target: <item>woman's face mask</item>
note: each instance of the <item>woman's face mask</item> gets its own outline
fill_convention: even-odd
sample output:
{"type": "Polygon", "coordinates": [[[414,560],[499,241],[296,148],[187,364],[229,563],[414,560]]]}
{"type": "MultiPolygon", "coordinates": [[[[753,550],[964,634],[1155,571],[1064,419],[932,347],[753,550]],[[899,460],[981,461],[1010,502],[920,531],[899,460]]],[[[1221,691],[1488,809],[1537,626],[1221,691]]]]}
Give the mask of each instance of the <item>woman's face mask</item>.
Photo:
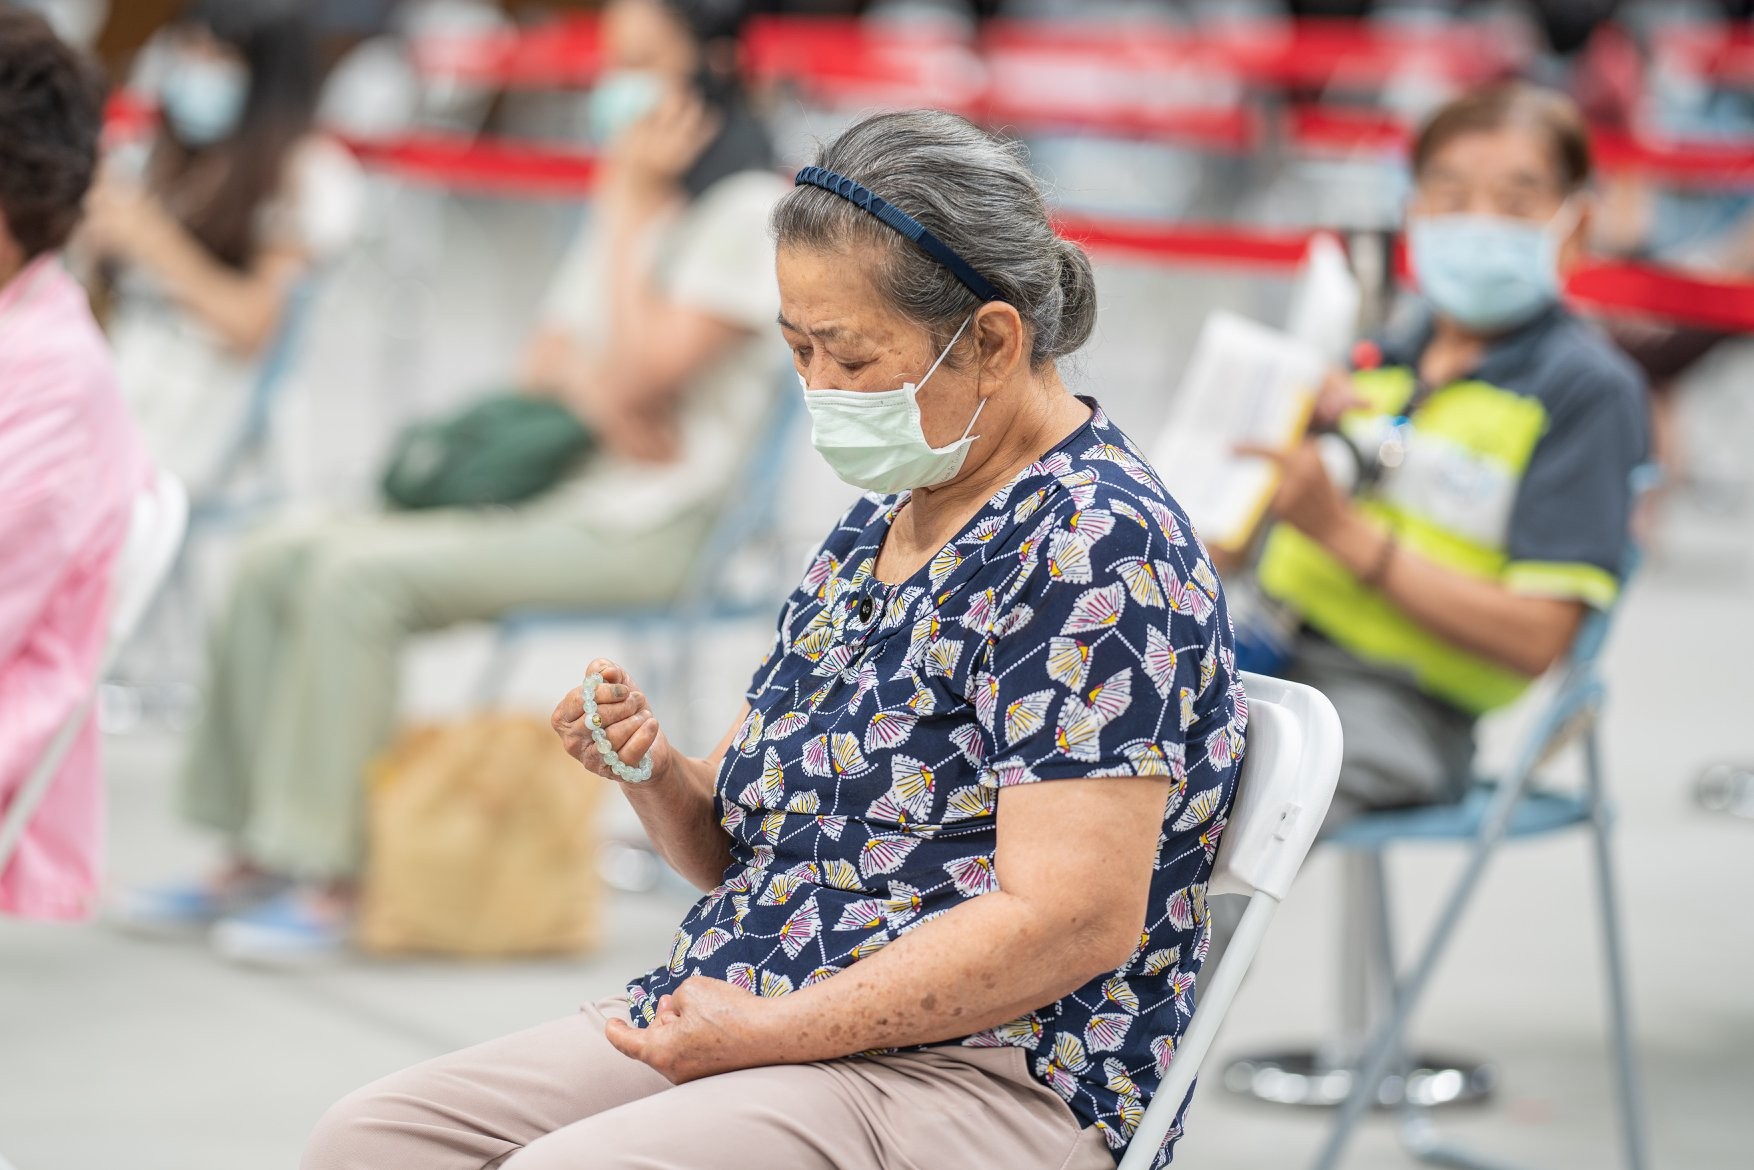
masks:
{"type": "Polygon", "coordinates": [[[206,58],[196,58],[179,61],[163,82],[160,95],[164,115],[178,139],[187,146],[198,148],[210,146],[231,136],[240,125],[249,89],[249,77],[246,67],[235,62],[206,58]]]}
{"type": "Polygon", "coordinates": [[[598,145],[607,145],[621,136],[628,128],[654,110],[662,99],[666,86],[663,76],[651,70],[618,69],[603,74],[592,88],[588,101],[588,119],[592,141],[598,145]]]}
{"type": "Polygon", "coordinates": [[[1569,201],[1544,225],[1498,215],[1460,214],[1422,215],[1409,218],[1407,232],[1411,261],[1421,292],[1439,312],[1468,328],[1490,334],[1528,321],[1560,296],[1559,249],[1577,221],[1576,211],[1569,201]]]}
{"type": "Polygon", "coordinates": [[[957,476],[972,444],[979,437],[970,433],[986,401],[981,400],[960,439],[939,449],[931,446],[924,433],[916,397],[972,321],[972,314],[961,326],[921,380],[890,391],[867,392],[827,389],[809,390],[803,375],[799,375],[812,423],[812,443],[836,474],[849,485],[884,494],[939,485],[957,476]]]}

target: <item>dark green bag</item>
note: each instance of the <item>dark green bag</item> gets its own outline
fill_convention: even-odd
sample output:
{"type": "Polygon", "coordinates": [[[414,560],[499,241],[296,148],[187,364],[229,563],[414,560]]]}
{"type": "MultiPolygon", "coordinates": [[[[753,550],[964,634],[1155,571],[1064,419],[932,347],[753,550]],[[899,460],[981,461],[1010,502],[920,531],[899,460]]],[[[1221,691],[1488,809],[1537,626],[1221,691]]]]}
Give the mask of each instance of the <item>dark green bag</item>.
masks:
{"type": "Polygon", "coordinates": [[[414,423],[399,436],[381,487],[390,504],[405,509],[511,504],[531,498],[555,485],[594,445],[591,434],[570,410],[553,399],[513,393],[487,398],[450,417],[414,423]]]}

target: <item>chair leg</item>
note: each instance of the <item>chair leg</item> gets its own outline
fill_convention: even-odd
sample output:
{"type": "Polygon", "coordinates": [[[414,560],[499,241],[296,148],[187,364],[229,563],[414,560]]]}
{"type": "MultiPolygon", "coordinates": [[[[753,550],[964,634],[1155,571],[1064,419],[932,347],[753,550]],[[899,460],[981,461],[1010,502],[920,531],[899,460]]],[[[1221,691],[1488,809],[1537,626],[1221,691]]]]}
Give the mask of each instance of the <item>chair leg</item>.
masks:
{"type": "Polygon", "coordinates": [[[697,650],[701,625],[688,617],[671,624],[664,632],[663,645],[653,647],[654,676],[650,690],[664,705],[663,718],[668,719],[668,737],[685,752],[705,754],[714,745],[698,743],[699,720],[691,702],[694,697],[688,669],[691,654],[697,650]]]}
{"type": "MultiPolygon", "coordinates": [[[[1398,968],[1395,957],[1392,911],[1384,850],[1374,850],[1368,854],[1369,910],[1373,914],[1370,961],[1371,991],[1374,1004],[1373,1021],[1385,1019],[1394,1011],[1399,997],[1396,978],[1398,968]]],[[[1399,1107],[1404,1126],[1410,1121],[1423,1118],[1426,1112],[1411,1100],[1412,1078],[1415,1062],[1403,1036],[1395,1045],[1387,1071],[1399,1081],[1399,1107]]],[[[1354,1063],[1362,1067],[1367,1049],[1361,1048],[1354,1063]]]]}
{"type": "Polygon", "coordinates": [[[1504,783],[1489,809],[1461,877],[1457,879],[1409,975],[1398,983],[1389,1011],[1371,1039],[1346,1101],[1339,1108],[1334,1125],[1315,1162],[1316,1170],[1334,1170],[1376,1094],[1376,1090],[1403,1045],[1408,1021],[1461,917],[1492,854],[1508,828],[1511,812],[1526,786],[1526,770],[1519,770],[1520,780],[1504,783]]]}
{"type": "Polygon", "coordinates": [[[1631,1018],[1624,943],[1610,842],[1610,812],[1604,789],[1597,729],[1591,727],[1584,740],[1586,772],[1593,808],[1591,833],[1602,924],[1611,1041],[1620,1109],[1625,1161],[1628,1170],[1644,1170],[1648,1162],[1642,1096],[1631,1018]]]}
{"type": "Polygon", "coordinates": [[[491,709],[502,703],[508,682],[516,665],[519,647],[517,637],[504,626],[496,624],[488,658],[477,677],[474,691],[475,707],[484,710],[491,709]]]}
{"type": "Polygon", "coordinates": [[[1343,902],[1340,907],[1339,1010],[1338,1034],[1324,1043],[1323,1062],[1335,1068],[1356,1068],[1362,1058],[1375,1025],[1384,1015],[1384,1005],[1377,992],[1381,986],[1377,963],[1381,946],[1375,931],[1376,919],[1373,908],[1377,894],[1375,854],[1346,850],[1340,858],[1343,902]]]}

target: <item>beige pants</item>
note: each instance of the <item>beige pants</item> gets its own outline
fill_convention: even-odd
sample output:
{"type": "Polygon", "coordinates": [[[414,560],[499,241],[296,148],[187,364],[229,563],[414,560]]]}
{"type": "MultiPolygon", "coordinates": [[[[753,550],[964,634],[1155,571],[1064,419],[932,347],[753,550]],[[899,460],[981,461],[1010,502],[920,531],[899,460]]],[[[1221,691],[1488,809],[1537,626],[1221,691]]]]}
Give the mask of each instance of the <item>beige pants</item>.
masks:
{"type": "Polygon", "coordinates": [[[445,509],[348,517],[296,516],[254,534],[242,551],[231,596],[212,633],[205,715],[191,735],[181,792],[183,811],[193,823],[219,830],[239,853],[267,869],[293,877],[324,879],[353,876],[364,858],[366,766],[393,734],[402,648],[412,634],[487,619],[521,606],[613,607],[674,595],[710,522],[702,509],[627,532],[608,532],[540,505],[514,511],[445,509]]]}
{"type": "Polygon", "coordinates": [[[1111,1170],[1115,1163],[1097,1129],[1084,1130],[1060,1097],[1030,1077],[1022,1049],[943,1046],[887,1056],[743,1070],[677,1086],[611,1047],[604,1036],[605,1012],[627,1017],[626,1000],[618,996],[569,1017],[425,1063],[366,1086],[332,1107],[319,1123],[305,1151],[301,1170],[806,1170],[1111,1170]]]}

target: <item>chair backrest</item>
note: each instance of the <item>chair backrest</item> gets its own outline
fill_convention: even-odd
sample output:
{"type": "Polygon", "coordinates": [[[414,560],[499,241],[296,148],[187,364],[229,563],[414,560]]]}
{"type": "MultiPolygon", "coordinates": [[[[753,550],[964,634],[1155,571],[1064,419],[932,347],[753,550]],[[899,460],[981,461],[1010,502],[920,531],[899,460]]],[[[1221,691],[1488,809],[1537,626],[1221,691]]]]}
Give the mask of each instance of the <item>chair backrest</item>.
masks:
{"type": "Polygon", "coordinates": [[[169,472],[160,471],[153,485],[135,500],[128,536],[115,565],[104,657],[90,692],[57,729],[43,753],[0,816],[0,872],[4,870],[90,712],[97,685],[116,660],[166,579],[181,547],[188,520],[188,499],[182,484],[169,472]]]}
{"type": "MultiPolygon", "coordinates": [[[[727,506],[723,508],[696,554],[678,604],[685,611],[699,609],[718,594],[723,571],[739,550],[777,525],[781,490],[791,459],[796,428],[804,410],[795,375],[788,360],[767,417],[735,479],[726,487],[727,506]]],[[[758,601],[764,609],[772,599],[764,597],[758,601]]]]}
{"type": "Polygon", "coordinates": [[[1310,687],[1270,677],[1244,673],[1243,686],[1249,705],[1245,752],[1227,824],[1215,862],[1210,889],[1216,893],[1254,894],[1257,890],[1282,900],[1318,833],[1334,791],[1341,761],[1342,737],[1338,716],[1324,695],[1310,687]]]}
{"type": "Polygon", "coordinates": [[[171,472],[160,470],[151,488],[136,498],[128,537],[118,561],[112,593],[105,666],[111,665],[132,636],[168,576],[182,545],[189,517],[189,501],[183,485],[171,472]]]}
{"type": "Polygon", "coordinates": [[[280,403],[303,348],[316,291],[316,277],[307,275],[288,289],[277,328],[261,354],[250,389],[244,415],[219,460],[209,488],[202,492],[196,506],[196,522],[213,520],[226,514],[241,473],[254,460],[260,459],[268,443],[280,403]]]}
{"type": "Polygon", "coordinates": [[[1247,893],[1251,902],[1224,951],[1216,972],[1202,978],[1194,1015],[1174,1051],[1172,1062],[1138,1127],[1119,1170],[1148,1170],[1175,1122],[1202,1063],[1260,945],[1277,904],[1284,897],[1313,844],[1334,793],[1341,761],[1342,733],[1337,713],[1322,693],[1301,684],[1245,673],[1242,682],[1249,704],[1245,752],[1209,888],[1214,893],[1247,893]]]}

